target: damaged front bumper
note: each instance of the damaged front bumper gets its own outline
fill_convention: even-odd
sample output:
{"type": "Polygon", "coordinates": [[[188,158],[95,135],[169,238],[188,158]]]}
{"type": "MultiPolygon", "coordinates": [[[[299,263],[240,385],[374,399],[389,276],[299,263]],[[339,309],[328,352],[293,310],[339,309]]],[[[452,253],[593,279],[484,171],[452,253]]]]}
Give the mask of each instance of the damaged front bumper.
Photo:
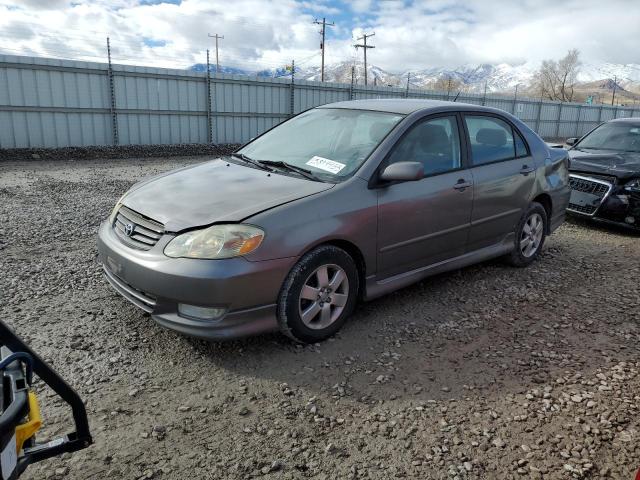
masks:
{"type": "Polygon", "coordinates": [[[640,192],[632,192],[627,190],[621,185],[617,185],[616,180],[585,174],[570,174],[570,183],[572,191],[568,212],[595,220],[602,221],[640,230],[640,192]]]}

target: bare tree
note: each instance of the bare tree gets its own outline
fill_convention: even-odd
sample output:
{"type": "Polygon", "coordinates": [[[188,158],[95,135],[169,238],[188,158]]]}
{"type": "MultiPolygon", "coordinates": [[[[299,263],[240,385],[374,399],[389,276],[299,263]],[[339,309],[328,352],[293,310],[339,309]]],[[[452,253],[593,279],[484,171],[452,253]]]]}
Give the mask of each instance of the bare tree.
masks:
{"type": "Polygon", "coordinates": [[[444,76],[441,76],[434,80],[430,82],[426,87],[432,90],[446,91],[450,94],[456,94],[459,92],[465,92],[468,90],[468,86],[461,80],[448,75],[444,76]]]}
{"type": "Polygon", "coordinates": [[[557,61],[553,60],[544,60],[541,65],[540,69],[536,72],[534,79],[534,86],[540,96],[552,100],[567,102],[574,101],[575,87],[581,64],[579,57],[579,51],[576,49],[572,49],[561,59],[557,61]]]}

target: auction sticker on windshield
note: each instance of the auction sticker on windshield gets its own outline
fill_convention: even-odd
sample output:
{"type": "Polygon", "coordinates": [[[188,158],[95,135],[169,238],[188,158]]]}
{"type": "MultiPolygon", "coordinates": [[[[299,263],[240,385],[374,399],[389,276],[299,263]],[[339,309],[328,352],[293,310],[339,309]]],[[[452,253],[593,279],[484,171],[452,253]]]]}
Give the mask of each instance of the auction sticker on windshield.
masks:
{"type": "Polygon", "coordinates": [[[335,174],[340,172],[346,165],[335,161],[318,156],[314,156],[305,164],[335,174]]]}

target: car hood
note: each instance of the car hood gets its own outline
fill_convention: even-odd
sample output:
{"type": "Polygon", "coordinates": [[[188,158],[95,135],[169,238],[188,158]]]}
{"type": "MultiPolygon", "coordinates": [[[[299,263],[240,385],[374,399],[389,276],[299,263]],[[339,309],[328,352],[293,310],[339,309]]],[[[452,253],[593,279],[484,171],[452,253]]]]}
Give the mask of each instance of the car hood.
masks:
{"type": "Polygon", "coordinates": [[[258,213],[292,201],[330,189],[335,184],[318,182],[292,176],[279,174],[216,159],[212,161],[170,172],[146,180],[134,186],[125,196],[123,204],[134,211],[164,224],[166,231],[173,232],[220,222],[238,222],[258,213]]]}
{"type": "Polygon", "coordinates": [[[630,152],[616,152],[600,150],[587,150],[571,149],[569,153],[571,161],[570,170],[576,172],[581,172],[615,176],[620,179],[625,179],[640,176],[640,153],[630,152]]]}

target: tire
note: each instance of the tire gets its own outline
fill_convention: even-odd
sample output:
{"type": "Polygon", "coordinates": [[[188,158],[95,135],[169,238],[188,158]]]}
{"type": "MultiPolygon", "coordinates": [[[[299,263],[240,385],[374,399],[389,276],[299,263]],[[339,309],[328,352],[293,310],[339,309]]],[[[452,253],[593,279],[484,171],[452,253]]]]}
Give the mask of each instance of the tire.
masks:
{"type": "Polygon", "coordinates": [[[343,325],[357,303],[359,284],[358,270],[354,260],[346,251],[331,245],[319,247],[304,255],[291,270],[284,283],[279,295],[277,305],[277,318],[281,332],[298,342],[305,343],[315,343],[333,336],[343,325]]]}
{"type": "Polygon", "coordinates": [[[528,266],[538,258],[543,247],[546,237],[548,220],[546,211],[542,205],[534,201],[523,214],[515,230],[514,248],[512,252],[505,257],[508,263],[513,266],[522,268],[528,266]],[[532,229],[535,229],[535,233],[532,229]]]}

